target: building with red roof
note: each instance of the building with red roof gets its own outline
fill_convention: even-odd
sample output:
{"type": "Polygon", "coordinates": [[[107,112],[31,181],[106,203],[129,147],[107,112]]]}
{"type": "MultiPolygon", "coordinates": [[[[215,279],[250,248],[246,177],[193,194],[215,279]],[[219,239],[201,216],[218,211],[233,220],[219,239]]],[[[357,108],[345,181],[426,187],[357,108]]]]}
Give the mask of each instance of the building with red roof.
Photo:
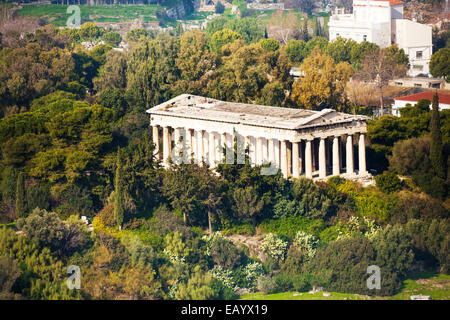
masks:
{"type": "MultiPolygon", "coordinates": [[[[425,99],[431,102],[433,101],[433,97],[435,93],[434,91],[425,91],[410,95],[398,97],[394,98],[394,104],[392,108],[392,114],[397,116],[401,116],[400,115],[399,109],[404,108],[407,104],[414,105],[419,101],[425,99]]],[[[439,109],[442,110],[446,109],[450,109],[450,94],[442,93],[438,92],[439,102],[439,109]]],[[[430,106],[431,109],[431,103],[430,106]]]]}

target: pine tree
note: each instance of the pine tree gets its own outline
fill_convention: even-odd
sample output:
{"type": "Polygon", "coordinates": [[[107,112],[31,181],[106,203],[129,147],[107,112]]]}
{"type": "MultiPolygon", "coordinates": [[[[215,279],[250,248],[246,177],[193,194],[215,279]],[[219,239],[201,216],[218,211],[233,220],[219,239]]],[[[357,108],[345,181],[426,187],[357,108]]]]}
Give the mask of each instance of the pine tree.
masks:
{"type": "Polygon", "coordinates": [[[430,157],[433,168],[436,176],[442,179],[445,179],[446,170],[445,167],[445,162],[443,148],[441,133],[440,125],[439,104],[438,95],[436,92],[433,97],[432,109],[431,124],[431,138],[430,157]]]}
{"type": "Polygon", "coordinates": [[[124,199],[123,176],[121,158],[121,153],[119,148],[117,155],[115,179],[114,206],[114,217],[119,228],[120,231],[124,218],[125,205],[124,204],[125,200],[124,199]]]}
{"type": "Polygon", "coordinates": [[[25,209],[26,211],[25,204],[25,192],[24,179],[25,181],[24,175],[21,171],[18,175],[17,179],[16,190],[16,204],[15,211],[16,217],[25,217],[25,209]]]}

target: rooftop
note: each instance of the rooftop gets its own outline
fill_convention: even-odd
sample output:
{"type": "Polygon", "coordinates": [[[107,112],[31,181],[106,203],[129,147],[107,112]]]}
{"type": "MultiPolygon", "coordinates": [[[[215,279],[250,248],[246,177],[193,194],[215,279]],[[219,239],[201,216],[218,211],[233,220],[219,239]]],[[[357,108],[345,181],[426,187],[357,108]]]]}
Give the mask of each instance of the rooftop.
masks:
{"type": "Polygon", "coordinates": [[[183,94],[168,101],[147,110],[148,114],[178,117],[190,119],[197,119],[220,122],[252,125],[261,127],[265,127],[287,129],[297,129],[323,125],[350,122],[357,120],[361,121],[365,121],[368,117],[357,115],[352,115],[338,112],[331,109],[324,109],[320,111],[286,108],[231,102],[227,102],[205,97],[187,94],[183,94]]]}
{"type": "MultiPolygon", "coordinates": [[[[424,91],[426,92],[421,92],[416,94],[399,97],[394,98],[394,100],[413,101],[418,101],[424,99],[428,99],[429,101],[433,101],[433,96],[435,92],[433,91],[424,91]]],[[[439,103],[448,104],[450,104],[450,94],[440,93],[438,93],[439,101],[439,103]]]]}
{"type": "Polygon", "coordinates": [[[389,5],[392,6],[400,5],[404,4],[404,2],[400,0],[369,0],[372,1],[387,2],[389,2],[389,5]]]}
{"type": "Polygon", "coordinates": [[[390,5],[390,6],[394,6],[404,4],[404,2],[400,0],[374,0],[377,1],[384,1],[384,2],[388,1],[390,5]]]}

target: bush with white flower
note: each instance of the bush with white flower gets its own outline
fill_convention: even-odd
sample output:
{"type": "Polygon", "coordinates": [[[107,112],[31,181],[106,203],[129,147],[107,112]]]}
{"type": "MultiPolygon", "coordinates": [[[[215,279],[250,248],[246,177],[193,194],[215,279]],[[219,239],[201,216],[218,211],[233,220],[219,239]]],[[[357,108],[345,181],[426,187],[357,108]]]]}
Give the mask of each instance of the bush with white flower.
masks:
{"type": "Polygon", "coordinates": [[[265,275],[265,271],[262,264],[259,262],[249,262],[244,269],[244,273],[248,284],[247,289],[253,291],[257,288],[258,280],[259,278],[264,276],[265,275]]]}
{"type": "Polygon", "coordinates": [[[210,270],[210,274],[211,273],[213,278],[215,278],[219,280],[223,283],[223,285],[235,291],[239,289],[234,280],[233,279],[233,270],[231,269],[223,269],[220,265],[216,265],[210,270]]]}
{"type": "Polygon", "coordinates": [[[375,223],[375,221],[367,217],[360,218],[353,215],[348,221],[346,225],[341,226],[337,240],[354,237],[355,236],[363,236],[369,239],[369,240],[373,239],[376,234],[380,231],[380,227],[375,223]]]}
{"type": "Polygon", "coordinates": [[[265,253],[270,257],[276,262],[280,262],[284,260],[288,245],[289,244],[278,236],[272,233],[268,233],[270,234],[267,234],[263,241],[262,245],[262,249],[264,253],[265,253]]]}
{"type": "Polygon", "coordinates": [[[295,237],[293,242],[293,246],[304,252],[305,256],[309,259],[313,258],[315,256],[317,244],[318,244],[318,239],[313,235],[306,233],[302,231],[298,231],[295,237]]]}

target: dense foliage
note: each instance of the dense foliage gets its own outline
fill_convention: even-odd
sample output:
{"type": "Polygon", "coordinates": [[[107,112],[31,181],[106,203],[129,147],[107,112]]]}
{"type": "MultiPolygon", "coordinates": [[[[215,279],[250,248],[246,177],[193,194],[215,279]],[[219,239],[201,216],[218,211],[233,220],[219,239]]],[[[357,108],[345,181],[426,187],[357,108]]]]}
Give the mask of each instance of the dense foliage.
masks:
{"type": "MultiPolygon", "coordinates": [[[[79,29],[59,30],[46,26],[0,50],[0,222],[4,224],[0,231],[0,298],[17,299],[233,299],[243,293],[259,290],[267,292],[294,290],[304,291],[319,285],[329,290],[356,293],[390,295],[398,291],[413,264],[422,263],[445,272],[449,271],[448,184],[449,112],[433,110],[433,116],[426,101],[404,109],[400,118],[385,116],[368,123],[368,168],[376,161],[381,174],[376,178],[376,186],[362,188],[361,184],[336,177],[318,184],[309,179],[284,179],[281,174],[261,176],[259,167],[251,167],[247,157],[244,165],[219,165],[216,175],[207,166],[173,164],[165,170],[161,165],[149,136],[145,109],[186,92],[225,100],[312,109],[333,108],[345,111],[350,107],[343,88],[349,77],[360,68],[366,54],[378,50],[375,46],[339,39],[331,43],[319,36],[307,41],[291,40],[285,45],[265,37],[264,29],[252,18],[228,20],[220,17],[209,22],[206,31],[152,34],[142,29],[132,30],[125,38],[130,46],[128,50],[113,50],[121,40],[117,34],[88,22],[79,29]],[[373,264],[380,266],[383,275],[382,290],[372,291],[366,288],[367,267],[373,264]],[[66,285],[68,265],[78,265],[82,273],[81,290],[69,290],[66,285]],[[101,39],[107,43],[88,51],[80,42],[101,39]],[[294,81],[289,72],[292,65],[298,65],[305,75],[294,81]]],[[[400,65],[405,65],[403,53],[394,47],[385,51],[400,65]]]]}

